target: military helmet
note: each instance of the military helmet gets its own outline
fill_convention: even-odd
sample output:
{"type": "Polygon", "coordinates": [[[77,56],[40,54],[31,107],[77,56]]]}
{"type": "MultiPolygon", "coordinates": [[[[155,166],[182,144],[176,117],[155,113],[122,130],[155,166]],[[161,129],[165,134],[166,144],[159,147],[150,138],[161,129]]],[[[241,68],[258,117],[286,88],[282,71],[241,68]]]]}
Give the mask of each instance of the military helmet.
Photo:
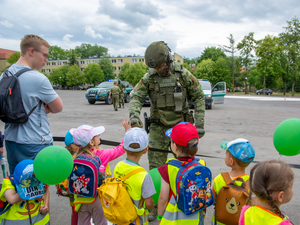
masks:
{"type": "Polygon", "coordinates": [[[171,53],[171,49],[169,48],[165,42],[161,41],[157,41],[150,44],[147,48],[145,52],[145,61],[147,66],[151,68],[153,68],[157,67],[166,62],[167,62],[168,66],[173,60],[171,53]]]}

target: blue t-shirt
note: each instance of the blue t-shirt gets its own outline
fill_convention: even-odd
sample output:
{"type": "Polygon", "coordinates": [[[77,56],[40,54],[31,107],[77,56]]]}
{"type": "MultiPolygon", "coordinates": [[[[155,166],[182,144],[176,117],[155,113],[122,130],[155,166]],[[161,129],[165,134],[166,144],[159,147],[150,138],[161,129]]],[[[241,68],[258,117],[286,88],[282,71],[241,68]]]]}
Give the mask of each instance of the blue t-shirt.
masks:
{"type": "MultiPolygon", "coordinates": [[[[26,72],[19,76],[20,87],[22,96],[23,104],[26,111],[28,114],[32,109],[33,107],[40,103],[32,113],[29,117],[28,122],[21,124],[17,124],[7,123],[5,127],[5,140],[12,141],[21,144],[48,144],[53,141],[51,132],[49,126],[50,125],[48,120],[46,111],[44,107],[44,103],[47,104],[53,101],[58,97],[57,93],[53,90],[52,86],[47,77],[43,74],[35,70],[30,71],[26,72]]],[[[9,69],[10,72],[14,74],[20,70],[29,66],[13,64],[9,69]]],[[[1,75],[0,80],[1,80],[3,75],[1,75]]]]}

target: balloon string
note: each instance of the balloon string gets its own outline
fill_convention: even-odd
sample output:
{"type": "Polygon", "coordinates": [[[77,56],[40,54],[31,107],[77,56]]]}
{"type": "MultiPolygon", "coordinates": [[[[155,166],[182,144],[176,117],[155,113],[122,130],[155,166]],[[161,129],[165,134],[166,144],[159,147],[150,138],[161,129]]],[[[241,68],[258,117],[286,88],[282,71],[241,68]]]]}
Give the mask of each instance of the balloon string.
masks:
{"type": "Polygon", "coordinates": [[[278,159],[278,162],[282,156],[282,154],[278,154],[280,155],[278,159]]]}

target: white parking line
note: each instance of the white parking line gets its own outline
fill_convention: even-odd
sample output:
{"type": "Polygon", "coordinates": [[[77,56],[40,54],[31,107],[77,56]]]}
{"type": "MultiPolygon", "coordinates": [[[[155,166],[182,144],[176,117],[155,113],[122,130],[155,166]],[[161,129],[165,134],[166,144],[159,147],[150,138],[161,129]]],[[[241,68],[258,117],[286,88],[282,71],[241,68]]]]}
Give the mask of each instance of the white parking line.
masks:
{"type": "Polygon", "coordinates": [[[300,101],[300,98],[290,97],[292,98],[288,97],[283,97],[285,96],[280,97],[266,96],[268,97],[256,96],[239,96],[241,95],[235,96],[229,95],[225,95],[225,98],[230,98],[235,99],[233,98],[240,99],[252,100],[263,101],[300,101]]]}

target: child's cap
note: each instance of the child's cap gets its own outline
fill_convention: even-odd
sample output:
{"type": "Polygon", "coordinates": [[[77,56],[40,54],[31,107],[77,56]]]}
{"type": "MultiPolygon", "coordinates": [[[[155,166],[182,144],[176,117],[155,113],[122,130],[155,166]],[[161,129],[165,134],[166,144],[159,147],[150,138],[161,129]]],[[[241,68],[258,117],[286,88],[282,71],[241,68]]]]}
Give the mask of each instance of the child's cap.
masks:
{"type": "Polygon", "coordinates": [[[64,142],[66,146],[68,146],[73,143],[74,143],[73,136],[74,133],[76,129],[74,128],[72,128],[66,133],[64,142]]]}
{"type": "Polygon", "coordinates": [[[148,137],[147,133],[144,129],[136,127],[130,129],[125,133],[124,140],[124,144],[123,144],[125,149],[132,152],[139,152],[147,148],[148,144],[148,137]],[[138,148],[131,148],[130,145],[132,144],[135,143],[139,144],[140,147],[138,148]]]}
{"type": "Polygon", "coordinates": [[[73,138],[75,144],[83,147],[87,146],[92,139],[97,135],[98,135],[102,134],[105,130],[104,126],[94,127],[87,125],[83,125],[81,126],[80,126],[74,131],[73,138]]]}
{"type": "Polygon", "coordinates": [[[13,175],[14,181],[17,191],[21,198],[25,200],[29,200],[37,198],[42,197],[44,193],[44,187],[43,183],[38,180],[35,175],[33,169],[33,165],[34,161],[29,159],[28,159],[20,161],[15,168],[13,175]]]}
{"type": "Polygon", "coordinates": [[[188,142],[192,139],[197,138],[195,139],[199,140],[199,137],[198,132],[196,127],[194,126],[189,122],[180,122],[172,128],[169,129],[164,133],[169,137],[177,144],[181,146],[188,147],[193,147],[197,146],[198,142],[194,145],[192,146],[188,146],[188,142]]]}
{"type": "Polygon", "coordinates": [[[242,138],[238,138],[229,142],[224,142],[220,144],[221,148],[222,148],[229,151],[235,158],[242,161],[242,162],[249,163],[253,161],[255,156],[255,151],[250,142],[251,141],[242,138]]]}

